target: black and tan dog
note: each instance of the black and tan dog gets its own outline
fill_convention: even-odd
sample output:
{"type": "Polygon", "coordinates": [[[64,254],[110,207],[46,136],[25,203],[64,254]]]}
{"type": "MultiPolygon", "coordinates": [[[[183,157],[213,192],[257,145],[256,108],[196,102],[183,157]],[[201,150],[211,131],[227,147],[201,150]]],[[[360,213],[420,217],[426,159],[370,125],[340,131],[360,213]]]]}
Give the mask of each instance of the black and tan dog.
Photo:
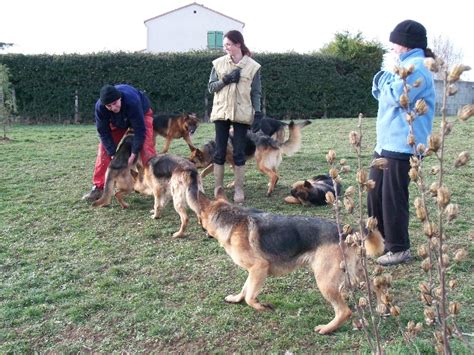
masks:
{"type": "Polygon", "coordinates": [[[270,136],[280,143],[284,142],[285,136],[285,129],[288,124],[282,121],[267,116],[263,116],[260,120],[255,120],[252,125],[251,128],[254,133],[261,131],[264,135],[270,136]]]}
{"type": "Polygon", "coordinates": [[[124,135],[117,147],[116,153],[113,159],[112,159],[106,172],[104,189],[100,198],[92,203],[92,207],[101,207],[110,205],[112,198],[114,195],[122,208],[127,208],[130,206],[124,201],[123,197],[133,191],[133,181],[128,164],[128,160],[131,154],[134,134],[133,132],[129,132],[124,135]]]}
{"type": "Polygon", "coordinates": [[[165,138],[165,143],[161,152],[162,153],[168,152],[172,140],[176,138],[183,138],[186,142],[191,150],[195,148],[191,140],[191,136],[197,129],[199,121],[195,113],[182,113],[180,114],[160,114],[154,115],[153,122],[154,139],[156,143],[156,136],[159,135],[165,138]]]}
{"type": "MultiPolygon", "coordinates": [[[[307,206],[313,205],[315,206],[326,205],[326,193],[331,191],[335,197],[336,193],[331,176],[325,175],[318,175],[309,180],[299,181],[293,184],[289,196],[285,197],[284,201],[291,204],[301,204],[307,206]]],[[[341,186],[338,182],[336,185],[337,193],[340,197],[341,190],[341,186]]]]}
{"type": "MultiPolygon", "coordinates": [[[[315,327],[315,331],[321,334],[326,334],[336,330],[351,316],[351,312],[344,299],[340,288],[345,282],[345,273],[340,266],[344,259],[339,244],[338,230],[336,224],[330,221],[313,217],[277,215],[244,208],[228,202],[220,189],[216,200],[211,200],[201,193],[199,199],[201,224],[211,237],[216,238],[236,264],[248,271],[248,277],[240,293],[225,297],[225,301],[231,303],[239,303],[244,300],[250,306],[259,311],[272,309],[272,305],[260,303],[257,299],[266,277],[284,275],[299,267],[307,265],[312,268],[321,294],[334,307],[335,317],[329,323],[315,327]]],[[[344,244],[346,267],[352,281],[358,276],[362,277],[359,258],[355,247],[344,244]]],[[[380,233],[372,231],[365,242],[367,254],[371,256],[382,254],[384,247],[383,240],[380,233]]]]}
{"type": "Polygon", "coordinates": [[[154,206],[152,218],[159,219],[162,211],[171,198],[176,212],[180,215],[181,224],[180,229],[172,235],[174,238],[183,237],[189,220],[186,210],[188,206],[195,212],[199,219],[199,213],[198,194],[202,187],[200,177],[194,165],[189,161],[181,157],[169,154],[160,154],[155,157],[151,158],[145,166],[137,165],[138,172],[131,171],[134,183],[133,187],[135,191],[146,195],[154,195],[154,206]]]}
{"type": "MultiPolygon", "coordinates": [[[[249,132],[247,133],[245,153],[248,159],[255,157],[258,170],[269,177],[267,196],[271,195],[279,178],[278,169],[283,159],[283,155],[290,156],[296,153],[301,148],[301,129],[312,122],[308,120],[296,123],[290,121],[289,128],[289,137],[285,142],[280,143],[265,134],[249,132]]],[[[212,161],[215,149],[215,142],[211,141],[203,146],[201,149],[196,148],[192,150],[189,160],[193,162],[197,168],[204,168],[200,175],[203,177],[210,173],[213,167],[212,161]]],[[[233,151],[231,142],[229,142],[227,149],[226,162],[232,166],[234,165],[232,154],[233,151]]]]}

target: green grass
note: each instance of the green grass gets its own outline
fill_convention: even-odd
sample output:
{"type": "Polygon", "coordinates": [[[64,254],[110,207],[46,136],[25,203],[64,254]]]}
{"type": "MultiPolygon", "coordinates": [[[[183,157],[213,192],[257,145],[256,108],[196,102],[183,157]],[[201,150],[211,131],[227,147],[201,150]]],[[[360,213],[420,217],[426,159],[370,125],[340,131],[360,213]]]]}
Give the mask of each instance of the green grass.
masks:
{"type": "MultiPolygon", "coordinates": [[[[207,239],[191,212],[187,238],[175,240],[170,237],[179,227],[179,219],[170,202],[159,221],[151,219],[152,198],[135,195],[126,196],[131,208],[123,211],[114,199],[111,207],[95,209],[80,199],[89,190],[98,141],[94,126],[14,126],[9,133],[10,141],[0,143],[0,353],[51,352],[254,352],[335,352],[368,351],[363,332],[353,331],[350,322],[329,337],[313,333],[315,325],[327,322],[333,317],[332,309],[321,296],[309,271],[302,269],[284,277],[267,280],[260,299],[275,306],[275,312],[258,313],[244,304],[232,305],[224,303],[224,297],[241,289],[247,274],[234,264],[215,240],[207,239]]],[[[248,163],[246,173],[246,205],[272,212],[333,217],[328,207],[313,208],[283,204],[292,182],[328,171],[325,155],[329,149],[335,149],[339,158],[346,158],[353,170],[343,180],[344,188],[353,183],[356,159],[348,142],[348,133],[358,125],[355,119],[316,120],[304,129],[302,149],[295,156],[284,158],[280,168],[281,178],[273,195],[265,198],[267,178],[256,171],[254,160],[248,163]]],[[[453,191],[452,201],[461,204],[460,218],[446,228],[452,247],[468,247],[470,259],[452,267],[449,272],[460,281],[460,288],[449,297],[464,304],[458,321],[467,334],[473,332],[473,221],[473,170],[471,164],[460,169],[449,169],[446,181],[453,191]]],[[[412,263],[387,269],[394,275],[393,295],[402,309],[401,321],[404,325],[409,320],[423,321],[423,307],[419,301],[418,284],[424,277],[417,257],[412,263]]],[[[449,167],[458,152],[471,148],[474,124],[472,120],[456,127],[447,142],[449,167]]],[[[391,353],[414,352],[404,344],[394,318],[381,319],[381,331],[387,351],[391,353]]],[[[364,121],[364,162],[369,163],[375,138],[374,118],[364,121]]],[[[421,352],[433,353],[431,330],[425,327],[416,343],[421,352]]],[[[199,145],[214,137],[213,125],[202,124],[193,139],[199,145]]],[[[418,223],[413,215],[410,232],[414,251],[424,238],[418,223]]],[[[183,140],[174,140],[170,152],[186,156],[189,152],[183,140]]],[[[214,187],[212,175],[205,178],[205,190],[209,195],[214,187]]],[[[461,343],[453,341],[457,353],[468,352],[461,343]]],[[[157,147],[161,148],[164,139],[158,138],[157,147]]],[[[233,178],[227,168],[226,182],[233,178]]],[[[436,164],[429,158],[427,164],[436,164]]]]}

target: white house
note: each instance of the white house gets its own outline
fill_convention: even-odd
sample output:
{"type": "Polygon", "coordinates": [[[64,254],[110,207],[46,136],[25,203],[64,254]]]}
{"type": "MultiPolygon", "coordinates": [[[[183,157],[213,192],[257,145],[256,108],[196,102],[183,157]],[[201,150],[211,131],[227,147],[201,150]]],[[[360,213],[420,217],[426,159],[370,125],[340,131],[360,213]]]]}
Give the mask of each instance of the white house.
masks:
{"type": "Polygon", "coordinates": [[[223,34],[230,30],[237,30],[242,31],[245,24],[240,21],[194,2],[190,4],[154,17],[144,21],[147,31],[147,45],[146,52],[150,53],[171,52],[184,52],[192,50],[222,49],[223,34]]]}

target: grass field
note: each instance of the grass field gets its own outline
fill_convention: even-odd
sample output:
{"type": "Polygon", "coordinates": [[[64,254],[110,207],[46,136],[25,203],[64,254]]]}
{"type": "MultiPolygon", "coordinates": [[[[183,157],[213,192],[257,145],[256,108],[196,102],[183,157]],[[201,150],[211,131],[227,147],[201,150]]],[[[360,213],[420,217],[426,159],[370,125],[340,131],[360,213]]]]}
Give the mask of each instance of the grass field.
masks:
{"type": "MultiPolygon", "coordinates": [[[[94,209],[80,197],[91,188],[91,179],[98,139],[94,125],[46,126],[13,126],[8,135],[12,140],[0,144],[0,353],[149,352],[211,352],[215,353],[242,352],[303,353],[364,351],[368,350],[363,332],[353,330],[350,321],[333,335],[323,336],[313,333],[314,326],[328,321],[333,317],[332,308],[322,299],[310,270],[302,269],[284,277],[267,280],[260,299],[275,306],[275,312],[258,313],[245,304],[233,305],[224,303],[224,297],[241,289],[247,274],[234,264],[215,240],[206,237],[192,212],[187,238],[176,240],[170,237],[179,228],[179,218],[170,203],[159,220],[150,219],[152,198],[134,194],[125,198],[131,207],[123,211],[115,200],[109,208],[94,209]]],[[[354,182],[356,158],[348,142],[348,133],[358,125],[355,119],[316,120],[303,130],[303,147],[295,156],[284,158],[280,171],[281,178],[273,195],[265,197],[267,178],[257,172],[253,160],[246,165],[246,205],[273,212],[333,217],[328,207],[306,207],[283,204],[292,182],[327,172],[326,152],[335,148],[339,158],[346,158],[353,171],[343,179],[344,189],[354,182]]],[[[458,219],[446,227],[453,249],[467,247],[470,258],[449,268],[450,277],[458,278],[460,286],[450,297],[463,305],[458,321],[471,342],[474,330],[473,315],[473,201],[474,170],[471,163],[460,169],[449,168],[446,180],[453,192],[452,201],[461,206],[458,219]]],[[[392,292],[401,308],[401,321],[405,326],[407,321],[424,322],[423,307],[419,300],[418,283],[426,278],[420,267],[420,257],[411,263],[387,269],[394,277],[392,292]]],[[[447,142],[448,167],[452,167],[454,158],[460,151],[472,149],[473,119],[462,125],[456,125],[447,142]]],[[[397,322],[392,318],[380,319],[380,327],[386,350],[390,353],[413,353],[417,350],[403,342],[397,322]]],[[[365,119],[364,124],[364,162],[369,163],[375,138],[375,119],[365,119]]],[[[421,353],[433,353],[432,330],[425,326],[415,343],[421,353]]],[[[192,140],[199,145],[214,137],[213,125],[201,124],[192,140]]],[[[425,239],[412,211],[410,231],[414,252],[425,239]]],[[[183,140],[175,141],[171,145],[170,153],[187,156],[189,152],[183,140]]],[[[206,194],[212,194],[213,178],[211,174],[205,180],[206,194]]],[[[452,341],[456,353],[469,353],[462,343],[452,341]]],[[[230,181],[233,175],[226,169],[226,181],[230,181]]],[[[157,148],[161,148],[164,139],[158,138],[157,148]]],[[[411,199],[417,196],[412,185],[411,199]]],[[[427,164],[438,165],[429,157],[427,164]]],[[[350,216],[344,216],[345,221],[353,222],[350,216]]]]}

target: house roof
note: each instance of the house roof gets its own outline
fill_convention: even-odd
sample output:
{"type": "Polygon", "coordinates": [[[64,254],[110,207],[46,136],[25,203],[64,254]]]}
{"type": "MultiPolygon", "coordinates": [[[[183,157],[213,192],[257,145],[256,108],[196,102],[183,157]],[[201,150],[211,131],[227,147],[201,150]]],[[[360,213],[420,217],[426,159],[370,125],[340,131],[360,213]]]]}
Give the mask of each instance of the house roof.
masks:
{"type": "Polygon", "coordinates": [[[241,23],[244,27],[245,25],[245,23],[241,21],[221,13],[212,9],[205,7],[204,5],[193,2],[193,3],[181,7],[164,13],[148,19],[144,21],[144,23],[148,23],[147,22],[158,18],[174,12],[191,6],[196,5],[213,12],[220,15],[228,18],[232,20],[241,23]]]}

